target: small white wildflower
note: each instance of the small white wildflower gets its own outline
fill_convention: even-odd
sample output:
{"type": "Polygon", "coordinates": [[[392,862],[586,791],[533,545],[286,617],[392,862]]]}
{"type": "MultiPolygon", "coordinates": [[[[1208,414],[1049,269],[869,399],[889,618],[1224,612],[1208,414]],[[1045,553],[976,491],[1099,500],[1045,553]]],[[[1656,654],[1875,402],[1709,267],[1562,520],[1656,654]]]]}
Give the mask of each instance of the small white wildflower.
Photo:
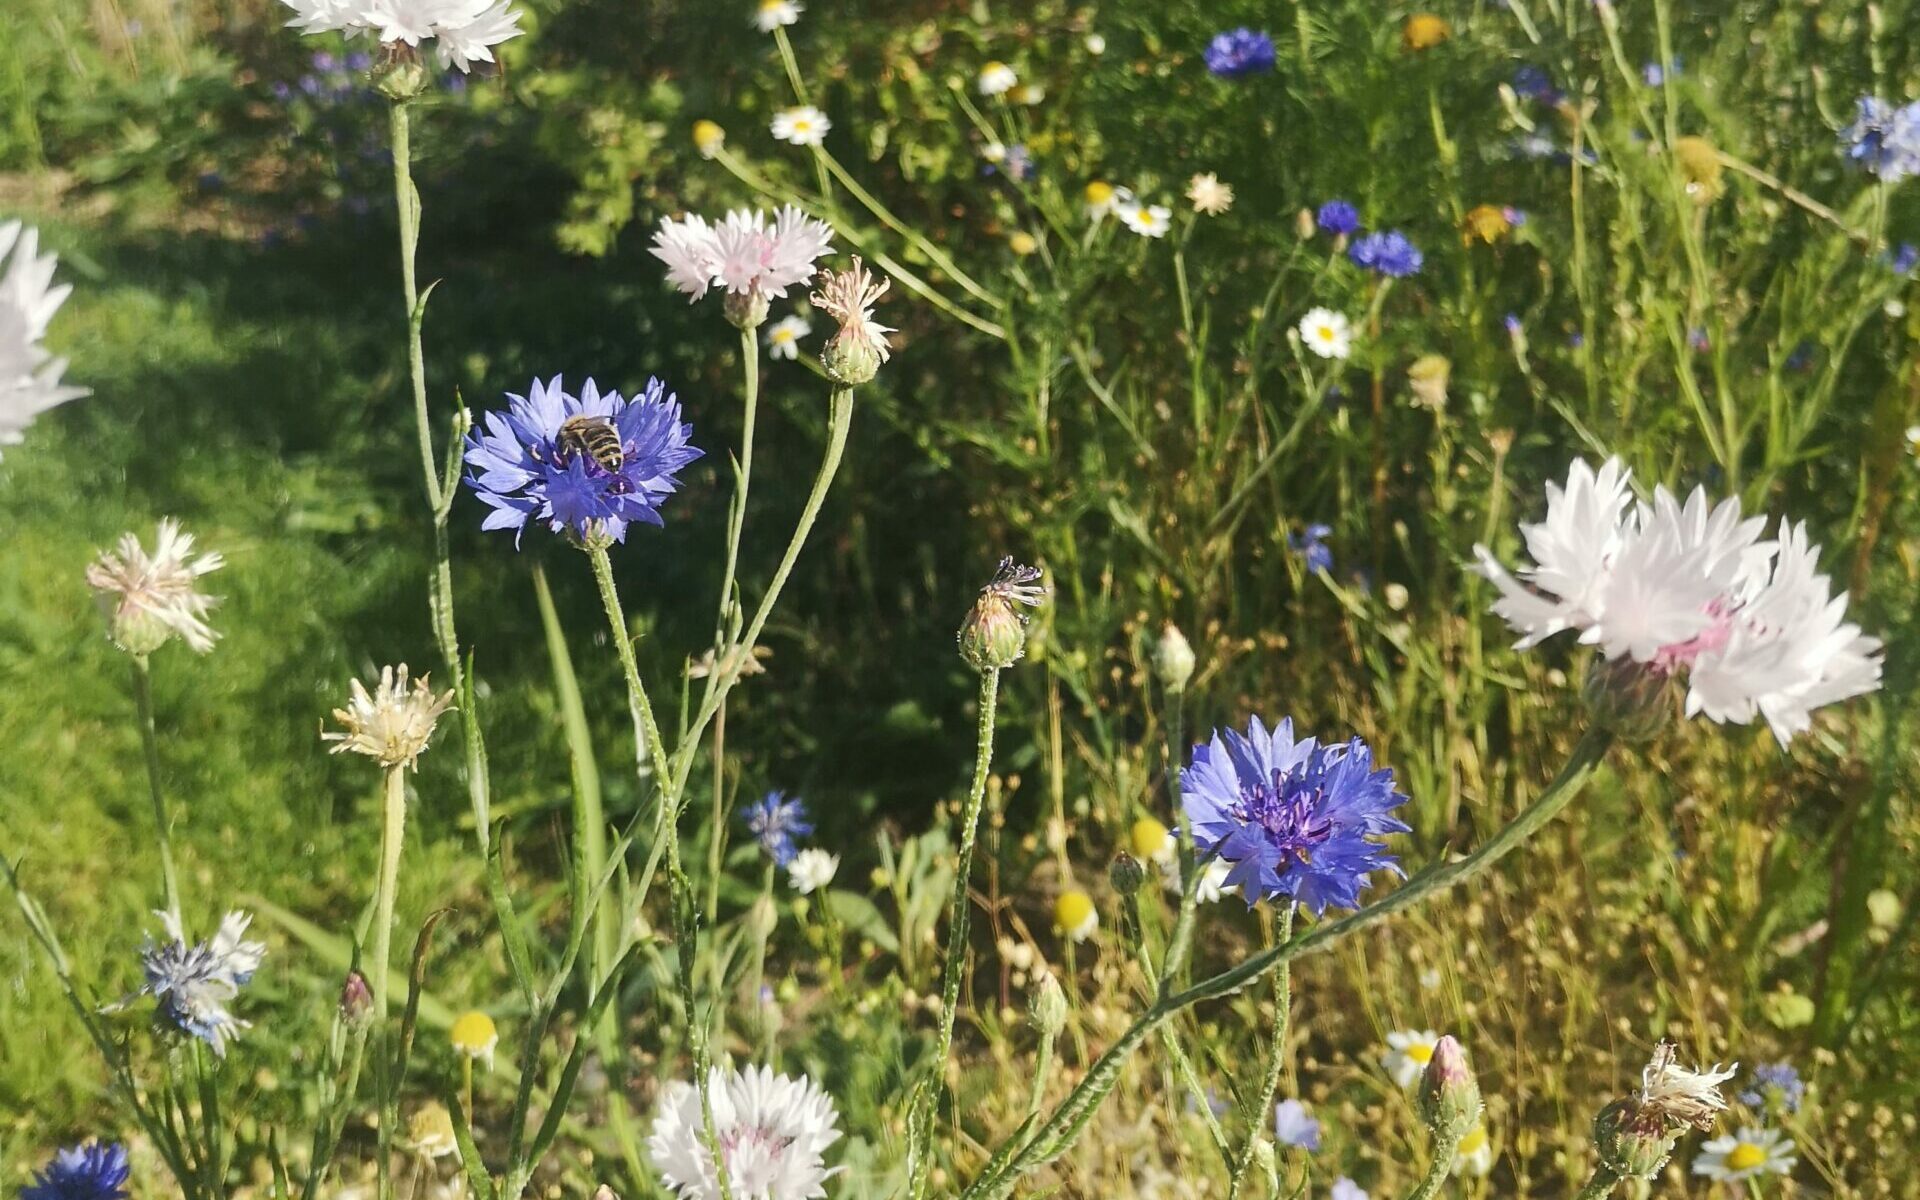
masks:
{"type": "Polygon", "coordinates": [[[1352,342],[1351,327],[1346,315],[1316,306],[1305,314],[1298,325],[1299,336],[1308,350],[1323,359],[1344,360],[1350,356],[1352,342]]]}
{"type": "Polygon", "coordinates": [[[197,579],[225,565],[219,553],[193,554],[194,538],[170,518],[159,521],[154,550],[150,556],[133,533],[123,533],[114,551],[102,552],[86,570],[86,582],[94,591],[108,618],[110,634],[116,645],[134,655],[149,655],[176,635],[199,654],[211,650],[219,635],[204,620],[218,599],[198,591],[197,579]]]}
{"type": "Polygon", "coordinates": [[[1190,180],[1186,195],[1196,212],[1206,215],[1220,215],[1229,210],[1234,200],[1234,193],[1231,186],[1220,181],[1214,172],[1195,174],[1190,180]]]}
{"type": "Polygon", "coordinates": [[[1494,1162],[1494,1155],[1489,1135],[1484,1125],[1476,1123],[1457,1145],[1452,1174],[1478,1178],[1487,1176],[1491,1172],[1494,1162]]]}
{"type": "Polygon", "coordinates": [[[1144,237],[1156,239],[1164,237],[1171,227],[1171,212],[1168,207],[1160,205],[1143,205],[1133,201],[1117,203],[1115,209],[1129,229],[1144,237]]]}
{"type": "Polygon", "coordinates": [[[1386,1039],[1388,1050],[1381,1058],[1382,1065],[1401,1088],[1411,1088],[1419,1082],[1441,1036],[1433,1030],[1388,1032],[1386,1039]]]}
{"type": "Polygon", "coordinates": [[[1010,95],[1010,99],[1015,103],[1025,106],[1037,106],[1045,100],[1047,93],[1043,85],[1035,83],[1028,83],[1015,88],[1010,95]]]}
{"type": "Polygon", "coordinates": [[[803,895],[810,894],[829,885],[835,876],[840,862],[839,857],[819,848],[807,848],[797,852],[787,867],[790,883],[796,891],[803,895]]]}
{"type": "Polygon", "coordinates": [[[1733,1134],[1706,1142],[1691,1167],[1692,1174],[1720,1182],[1737,1182],[1769,1174],[1788,1175],[1798,1160],[1793,1153],[1794,1143],[1779,1130],[1755,1127],[1743,1127],[1733,1134]]]}
{"type": "Polygon", "coordinates": [[[812,331],[810,323],[798,315],[789,315],[768,328],[764,339],[772,359],[797,360],[800,340],[810,335],[812,331]]]}
{"type": "Polygon", "coordinates": [[[1196,900],[1200,903],[1216,903],[1226,896],[1239,893],[1237,885],[1228,885],[1227,880],[1233,866],[1224,859],[1214,858],[1201,868],[1201,875],[1196,890],[1196,900]]]}
{"type": "Polygon", "coordinates": [[[1084,46],[1088,53],[1096,56],[1103,55],[1107,48],[1107,41],[1103,35],[1096,32],[1087,34],[1083,41],[1084,46]]]}
{"type": "Polygon", "coordinates": [[[322,740],[333,742],[330,753],[353,752],[375,759],[385,768],[413,768],[429,742],[439,715],[452,708],[452,691],[435,696],[425,675],[409,684],[407,666],[383,667],[378,684],[371,694],[358,679],[352,681],[349,705],[332,713],[345,730],[322,732],[322,740]]]}
{"type": "Polygon", "coordinates": [[[822,144],[831,127],[831,122],[822,111],[810,104],[784,109],[774,115],[771,125],[772,135],[776,138],[794,145],[811,146],[822,144]]]}
{"type": "Polygon", "coordinates": [[[984,96],[998,96],[1004,94],[1014,88],[1018,81],[1015,72],[1006,64],[996,61],[990,61],[981,68],[976,81],[977,90],[984,96]]]}
{"type": "Polygon", "coordinates": [[[796,24],[805,6],[799,0],[760,0],[753,22],[760,33],[772,33],[778,28],[796,24]]]}

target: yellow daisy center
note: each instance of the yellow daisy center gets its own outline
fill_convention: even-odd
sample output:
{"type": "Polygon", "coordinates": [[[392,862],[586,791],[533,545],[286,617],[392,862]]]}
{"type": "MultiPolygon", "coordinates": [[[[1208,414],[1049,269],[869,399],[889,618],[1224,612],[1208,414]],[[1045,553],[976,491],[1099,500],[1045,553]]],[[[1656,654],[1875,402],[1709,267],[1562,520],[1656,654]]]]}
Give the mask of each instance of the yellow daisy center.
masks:
{"type": "Polygon", "coordinates": [[[1323,342],[1333,342],[1336,338],[1336,332],[1331,325],[1321,325],[1314,331],[1317,338],[1323,342]]]}
{"type": "Polygon", "coordinates": [[[778,344],[784,344],[795,340],[795,332],[789,328],[775,328],[771,334],[771,340],[778,344]]]}
{"type": "Polygon", "coordinates": [[[1114,198],[1115,190],[1111,184],[1101,181],[1088,182],[1085,188],[1085,198],[1088,203],[1094,205],[1103,205],[1109,202],[1114,198]]]}
{"type": "Polygon", "coordinates": [[[1156,819],[1149,817],[1142,817],[1133,824],[1130,832],[1131,848],[1136,856],[1143,858],[1153,858],[1166,850],[1170,834],[1168,828],[1156,819]]]}
{"type": "Polygon", "coordinates": [[[761,13],[770,13],[782,9],[788,0],[762,0],[759,6],[761,13]]]}
{"type": "Polygon", "coordinates": [[[1471,1155],[1484,1148],[1488,1142],[1488,1135],[1484,1127],[1476,1127],[1467,1134],[1458,1144],[1458,1152],[1463,1155],[1471,1155]]]}
{"type": "Polygon", "coordinates": [[[1087,893],[1080,891],[1070,891],[1061,895],[1056,902],[1054,915],[1057,926],[1063,931],[1071,932],[1080,928],[1095,914],[1094,902],[1087,893]]]}
{"type": "Polygon", "coordinates": [[[477,1011],[469,1011],[456,1019],[450,1031],[450,1039],[455,1048],[470,1055],[482,1054],[490,1050],[497,1038],[497,1030],[494,1022],[487,1014],[477,1011]]]}
{"type": "Polygon", "coordinates": [[[1767,1162],[1767,1154],[1764,1148],[1752,1143],[1740,1142],[1728,1153],[1725,1160],[1728,1168],[1734,1170],[1749,1170],[1767,1162]]]}
{"type": "MultiPolygon", "coordinates": [[[[1425,1064],[1429,1062],[1433,1053],[1433,1047],[1429,1045],[1416,1043],[1408,1047],[1405,1051],[1407,1057],[1418,1063],[1425,1064]]],[[[1484,1134],[1481,1135],[1484,1141],[1484,1134]]]]}

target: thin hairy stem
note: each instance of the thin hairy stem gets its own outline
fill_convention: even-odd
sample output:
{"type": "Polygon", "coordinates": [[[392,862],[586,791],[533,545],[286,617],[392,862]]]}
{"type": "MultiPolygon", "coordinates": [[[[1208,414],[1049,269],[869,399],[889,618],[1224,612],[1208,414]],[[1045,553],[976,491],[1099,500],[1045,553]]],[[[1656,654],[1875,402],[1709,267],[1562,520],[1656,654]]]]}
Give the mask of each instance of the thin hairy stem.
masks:
{"type": "Polygon", "coordinates": [[[133,688],[137,722],[141,738],[155,823],[167,910],[177,922],[183,918],[171,839],[171,823],[167,813],[163,792],[148,659],[143,655],[133,655],[132,660],[133,688]]]}

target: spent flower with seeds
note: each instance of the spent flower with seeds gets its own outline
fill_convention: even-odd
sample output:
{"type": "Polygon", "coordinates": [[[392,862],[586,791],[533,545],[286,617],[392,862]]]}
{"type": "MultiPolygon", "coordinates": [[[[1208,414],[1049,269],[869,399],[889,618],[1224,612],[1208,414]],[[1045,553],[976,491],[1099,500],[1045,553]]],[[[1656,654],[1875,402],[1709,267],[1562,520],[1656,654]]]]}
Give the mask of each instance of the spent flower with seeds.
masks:
{"type": "Polygon", "coordinates": [[[33,1184],[23,1187],[19,1194],[20,1200],[124,1200],[130,1171],[126,1148],[118,1143],[103,1143],[95,1141],[59,1150],[45,1168],[35,1172],[33,1184]]]}
{"type": "Polygon", "coordinates": [[[822,351],[822,364],[833,379],[850,386],[866,383],[877,373],[878,366],[891,358],[886,335],[896,331],[875,321],[872,308],[890,288],[890,280],[872,275],[855,255],[851,269],[841,271],[821,270],[810,302],[836,319],[839,327],[822,351]]]}
{"type": "Polygon", "coordinates": [[[1234,202],[1234,192],[1231,185],[1221,182],[1214,172],[1196,174],[1190,179],[1186,194],[1195,211],[1204,215],[1219,215],[1228,211],[1234,202]]]}
{"type": "Polygon", "coordinates": [[[1029,615],[1023,609],[1036,608],[1045,602],[1050,590],[1041,582],[1043,575],[1039,569],[1016,563],[1010,555],[1001,560],[992,579],[983,589],[956,636],[962,656],[976,671],[1000,670],[1010,666],[1024,655],[1029,615]]]}
{"type": "Polygon", "coordinates": [[[1742,725],[1763,718],[1782,746],[1811,726],[1811,713],[1824,705],[1878,689],[1881,643],[1845,620],[1847,596],[1833,596],[1829,578],[1817,570],[1819,547],[1812,545],[1805,524],[1778,523],[1773,541],[1761,540],[1765,518],[1744,518],[1738,498],[1711,505],[1703,488],[1696,488],[1684,503],[1660,486],[1649,503],[1633,503],[1627,468],[1612,458],[1596,470],[1581,460],[1571,465],[1565,485],[1548,484],[1545,520],[1520,527],[1532,561],[1512,574],[1483,546],[1476,547],[1478,568],[1502,593],[1492,608],[1521,636],[1515,646],[1525,649],[1569,629],[1613,662],[1630,663],[1653,677],[1687,676],[1686,712],[1742,725]]]}
{"type": "Polygon", "coordinates": [[[71,285],[52,285],[57,255],[38,255],[38,231],[15,221],[0,222],[0,306],[0,447],[18,444],[38,414],[73,399],[88,395],[88,389],[61,384],[68,361],[54,358],[41,344],[50,322],[71,291],[71,285]]]}
{"type": "Polygon", "coordinates": [[[678,472],[704,453],[690,444],[691,426],[680,421],[681,405],[658,379],[650,379],[640,396],[629,400],[617,392],[601,392],[590,377],[577,396],[567,392],[559,375],[545,382],[535,379],[526,396],[508,394],[508,410],[487,412],[465,440],[466,483],[490,509],[482,529],[512,529],[518,542],[530,520],[583,541],[623,542],[631,523],[665,524],[659,508],[679,487],[678,472]]]}
{"type": "MultiPolygon", "coordinates": [[[[145,981],[134,995],[153,996],[157,1003],[156,1015],[163,1025],[206,1042],[216,1056],[224,1057],[228,1043],[250,1024],[232,1014],[227,1006],[258,970],[266,951],[264,944],[244,938],[252,917],[240,910],[227,913],[212,939],[190,944],[177,914],[158,912],[165,938],[147,937],[139,952],[145,981]]],[[[123,1008],[135,997],[130,997],[114,1007],[123,1008]]]]}
{"type": "Polygon", "coordinates": [[[110,637],[122,649],[134,655],[148,656],[176,635],[197,653],[209,652],[220,635],[205,622],[218,599],[198,591],[198,579],[224,566],[224,558],[217,552],[194,555],[194,536],[183,531],[177,521],[167,517],[158,523],[154,549],[150,555],[133,532],[123,534],[113,551],[102,552],[86,570],[86,579],[107,617],[110,637]]]}
{"type": "Polygon", "coordinates": [[[1291,719],[1283,719],[1271,732],[1256,715],[1244,735],[1231,729],[1215,731],[1211,741],[1194,746],[1191,764],[1182,777],[1182,801],[1197,852],[1230,862],[1229,882],[1240,889],[1249,904],[1286,898],[1319,916],[1329,907],[1355,908],[1374,870],[1400,871],[1377,837],[1410,829],[1389,813],[1408,799],[1394,789],[1392,770],[1374,770],[1372,750],[1356,736],[1343,744],[1323,745],[1314,737],[1295,741],[1291,719]]]}
{"type": "MultiPolygon", "coordinates": [[[[776,1075],[769,1067],[749,1067],[743,1072],[714,1067],[708,1077],[713,1141],[719,1147],[731,1195],[759,1200],[815,1200],[826,1195],[825,1182],[832,1174],[822,1155],[840,1136],[837,1111],[831,1098],[807,1076],[776,1075]]],[[[674,1081],[663,1095],[647,1144],[648,1155],[665,1184],[683,1200],[718,1200],[723,1194],[706,1133],[708,1127],[699,1089],[689,1082],[674,1081]]]]}
{"type": "Polygon", "coordinates": [[[343,729],[322,732],[322,739],[333,743],[329,753],[353,752],[373,759],[386,769],[413,769],[430,740],[439,716],[453,707],[453,691],[435,694],[426,675],[409,682],[407,665],[383,667],[378,683],[370,692],[358,678],[351,682],[351,694],[346,707],[334,710],[333,716],[343,729]]]}

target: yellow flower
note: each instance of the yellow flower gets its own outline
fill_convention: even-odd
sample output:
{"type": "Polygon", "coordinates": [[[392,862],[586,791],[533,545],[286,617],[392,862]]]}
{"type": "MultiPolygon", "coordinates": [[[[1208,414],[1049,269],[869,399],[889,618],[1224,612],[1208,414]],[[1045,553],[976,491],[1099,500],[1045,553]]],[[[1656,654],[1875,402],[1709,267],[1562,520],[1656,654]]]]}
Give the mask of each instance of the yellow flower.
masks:
{"type": "Polygon", "coordinates": [[[1673,144],[1672,150],[1685,184],[1686,193],[1698,204],[1708,204],[1724,193],[1723,168],[1718,148],[1707,139],[1696,136],[1678,138],[1673,144]]]}
{"type": "Polygon", "coordinates": [[[713,158],[724,145],[726,136],[724,129],[718,123],[708,119],[696,120],[692,128],[692,142],[702,157],[713,158]]]}
{"type": "Polygon", "coordinates": [[[1487,244],[1493,244],[1511,232],[1512,224],[1505,210],[1499,206],[1484,204],[1474,207],[1465,214],[1462,224],[1464,242],[1470,244],[1477,239],[1487,244]]]}
{"type": "Polygon", "coordinates": [[[1408,17],[1403,25],[1402,38],[1404,48],[1410,51],[1420,51],[1432,48],[1449,39],[1451,35],[1450,25],[1444,18],[1432,13],[1417,13],[1408,17]]]}
{"type": "Polygon", "coordinates": [[[1074,942],[1084,942],[1097,930],[1099,922],[1098,911],[1089,893],[1076,889],[1062,893],[1056,901],[1054,908],[1055,927],[1074,942]]]}
{"type": "Polygon", "coordinates": [[[1085,185],[1084,192],[1085,205],[1089,214],[1097,218],[1104,215],[1111,210],[1117,198],[1117,189],[1110,183],[1100,180],[1094,180],[1085,185]]]}
{"type": "Polygon", "coordinates": [[[1039,243],[1033,235],[1023,230],[1019,230],[1011,234],[1008,239],[1009,248],[1017,255],[1024,257],[1031,255],[1037,251],[1039,243]]]}
{"type": "Polygon", "coordinates": [[[1151,816],[1139,818],[1130,829],[1130,846],[1136,857],[1145,860],[1153,860],[1171,853],[1175,847],[1176,841],[1169,828],[1151,816]]]}
{"type": "Polygon", "coordinates": [[[436,1102],[429,1102],[414,1113],[410,1120],[408,1140],[413,1150],[428,1159],[439,1159],[455,1153],[458,1147],[451,1115],[445,1107],[436,1102]]]}
{"type": "Polygon", "coordinates": [[[473,1010],[461,1014],[452,1025],[449,1038],[455,1050],[471,1059],[482,1061],[490,1070],[493,1065],[493,1056],[498,1040],[498,1031],[492,1018],[484,1012],[473,1010]]]}

